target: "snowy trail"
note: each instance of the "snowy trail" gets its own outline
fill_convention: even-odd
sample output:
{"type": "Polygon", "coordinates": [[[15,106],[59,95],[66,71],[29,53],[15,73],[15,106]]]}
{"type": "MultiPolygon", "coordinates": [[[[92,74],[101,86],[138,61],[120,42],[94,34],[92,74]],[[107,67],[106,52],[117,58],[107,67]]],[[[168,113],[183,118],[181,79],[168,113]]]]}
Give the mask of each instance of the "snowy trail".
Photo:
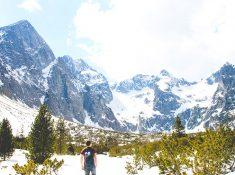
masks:
{"type": "MultiPolygon", "coordinates": [[[[127,157],[123,158],[117,158],[109,157],[105,155],[98,155],[98,160],[97,175],[110,175],[108,174],[117,175],[127,175],[125,168],[126,164],[126,161],[130,160],[127,157]]],[[[80,161],[80,156],[71,156],[68,155],[64,156],[54,156],[59,160],[63,159],[64,160],[64,164],[60,170],[58,175],[82,175],[85,173],[81,170],[80,161]]],[[[18,163],[21,165],[27,162],[26,161],[24,154],[22,150],[16,150],[13,156],[8,160],[0,163],[0,175],[15,175],[15,173],[13,169],[12,170],[12,165],[18,163]]],[[[140,175],[157,175],[159,174],[157,168],[154,168],[150,169],[146,169],[143,171],[138,174],[140,175]]]]}

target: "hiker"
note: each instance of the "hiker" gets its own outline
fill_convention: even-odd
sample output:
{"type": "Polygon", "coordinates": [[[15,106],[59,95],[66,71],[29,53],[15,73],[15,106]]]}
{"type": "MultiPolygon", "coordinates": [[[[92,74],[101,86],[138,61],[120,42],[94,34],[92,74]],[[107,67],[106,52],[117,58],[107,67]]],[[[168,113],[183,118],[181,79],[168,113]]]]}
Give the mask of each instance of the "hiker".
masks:
{"type": "Polygon", "coordinates": [[[92,148],[92,144],[91,141],[87,141],[86,144],[87,147],[82,150],[81,153],[81,166],[84,171],[85,171],[85,175],[90,175],[91,172],[92,175],[96,175],[97,159],[96,155],[96,151],[92,148]]]}

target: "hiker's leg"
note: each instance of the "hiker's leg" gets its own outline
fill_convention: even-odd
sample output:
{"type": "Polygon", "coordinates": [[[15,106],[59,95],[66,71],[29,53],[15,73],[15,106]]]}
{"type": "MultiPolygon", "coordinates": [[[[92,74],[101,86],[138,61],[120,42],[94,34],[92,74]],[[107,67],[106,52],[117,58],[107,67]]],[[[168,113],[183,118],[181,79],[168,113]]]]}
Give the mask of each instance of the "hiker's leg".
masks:
{"type": "Polygon", "coordinates": [[[90,170],[86,169],[84,169],[85,175],[90,175],[90,170]]]}
{"type": "Polygon", "coordinates": [[[91,175],[96,175],[96,167],[93,167],[91,173],[93,174],[91,175]]]}

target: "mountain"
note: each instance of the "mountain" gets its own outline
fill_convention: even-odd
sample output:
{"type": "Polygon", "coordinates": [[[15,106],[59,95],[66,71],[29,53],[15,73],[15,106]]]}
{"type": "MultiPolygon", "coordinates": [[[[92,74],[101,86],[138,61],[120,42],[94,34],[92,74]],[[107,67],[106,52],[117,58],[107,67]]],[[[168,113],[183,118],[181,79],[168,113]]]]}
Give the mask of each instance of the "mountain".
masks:
{"type": "Polygon", "coordinates": [[[84,124],[97,126],[121,131],[125,129],[115,117],[111,109],[106,104],[112,100],[112,94],[108,82],[104,76],[93,69],[82,60],[75,60],[68,56],[65,56],[56,58],[51,49],[28,21],[24,20],[8,26],[0,28],[0,93],[12,99],[22,102],[32,108],[37,108],[43,103],[47,104],[53,115],[58,116],[62,116],[69,120],[74,120],[84,124]]]}
{"type": "Polygon", "coordinates": [[[0,28],[0,104],[3,108],[0,112],[0,118],[6,115],[15,118],[22,118],[19,116],[32,114],[42,104],[47,104],[51,112],[55,116],[63,116],[66,120],[77,122],[81,124],[119,131],[148,132],[171,131],[175,118],[178,114],[183,121],[188,132],[196,131],[200,131],[206,128],[214,128],[221,124],[225,123],[234,128],[235,98],[235,67],[231,64],[227,63],[219,70],[206,79],[196,82],[189,82],[182,78],[178,78],[174,76],[166,70],[162,70],[158,75],[147,75],[139,74],[129,79],[110,85],[106,77],[90,66],[83,59],[74,59],[67,55],[59,57],[56,57],[51,49],[28,21],[23,20],[11,25],[0,28]],[[18,110],[14,109],[14,105],[19,103],[25,105],[29,111],[22,107],[18,110]],[[12,110],[16,112],[8,112],[12,110]]]}
{"type": "Polygon", "coordinates": [[[235,76],[234,72],[235,68],[232,64],[227,63],[222,68],[207,79],[196,82],[189,82],[182,78],[177,78],[165,70],[163,70],[157,75],[137,75],[132,78],[115,84],[112,90],[114,98],[109,105],[113,110],[115,115],[119,121],[125,123],[127,121],[137,126],[138,131],[142,132],[171,131],[175,118],[178,114],[184,122],[187,132],[200,131],[206,128],[215,128],[221,124],[228,124],[233,128],[235,124],[235,93],[234,88],[235,76]]]}
{"type": "Polygon", "coordinates": [[[0,28],[0,62],[1,88],[1,93],[6,95],[14,99],[19,99],[31,107],[38,106],[40,105],[40,98],[43,94],[46,89],[46,78],[42,75],[42,70],[56,58],[53,53],[49,47],[42,38],[38,34],[28,21],[20,21],[12,25],[0,28]]]}

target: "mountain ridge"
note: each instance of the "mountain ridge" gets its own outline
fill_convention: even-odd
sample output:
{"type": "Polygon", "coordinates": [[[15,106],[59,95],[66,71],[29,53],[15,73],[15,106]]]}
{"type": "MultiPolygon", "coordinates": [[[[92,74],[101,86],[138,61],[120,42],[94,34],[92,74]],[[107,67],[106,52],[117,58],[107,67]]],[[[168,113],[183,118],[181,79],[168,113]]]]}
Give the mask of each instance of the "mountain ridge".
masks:
{"type": "Polygon", "coordinates": [[[138,74],[129,79],[118,82],[111,86],[106,77],[90,66],[83,59],[74,59],[67,55],[56,57],[53,52],[44,40],[27,20],[23,20],[8,26],[0,27],[0,94],[4,95],[12,99],[21,101],[32,108],[37,108],[42,104],[46,103],[54,116],[62,116],[69,120],[73,120],[83,124],[101,127],[119,131],[146,132],[168,131],[172,129],[175,116],[178,115],[182,118],[187,130],[214,128],[219,124],[225,123],[234,127],[234,119],[227,119],[227,115],[234,115],[235,103],[235,99],[233,99],[235,92],[233,88],[235,84],[235,69],[233,65],[228,63],[222,66],[220,70],[214,73],[206,79],[196,82],[190,82],[182,78],[175,77],[164,69],[157,75],[150,75],[138,74]]]}

